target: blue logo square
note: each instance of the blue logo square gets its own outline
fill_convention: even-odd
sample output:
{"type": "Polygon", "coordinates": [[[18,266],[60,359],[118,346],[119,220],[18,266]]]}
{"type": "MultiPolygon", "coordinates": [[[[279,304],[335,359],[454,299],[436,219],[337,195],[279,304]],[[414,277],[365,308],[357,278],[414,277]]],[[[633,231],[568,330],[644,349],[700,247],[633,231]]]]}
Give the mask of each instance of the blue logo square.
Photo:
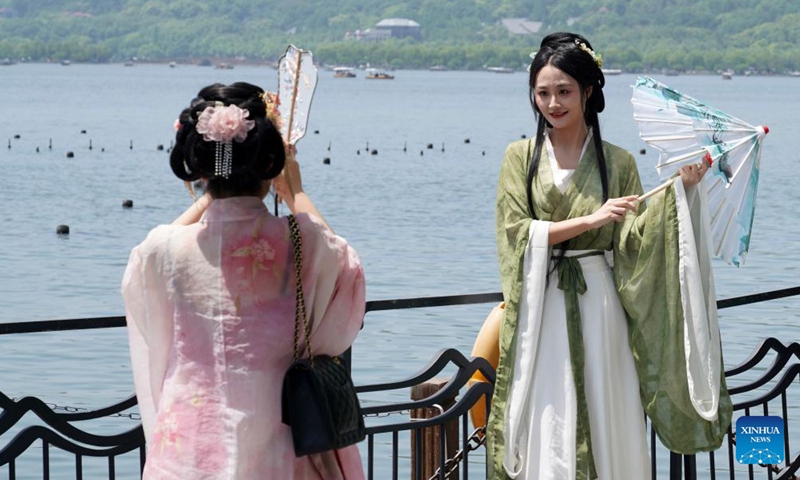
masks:
{"type": "Polygon", "coordinates": [[[736,458],[740,464],[778,464],[784,460],[784,423],[782,418],[778,416],[742,416],[736,420],[736,458]]]}

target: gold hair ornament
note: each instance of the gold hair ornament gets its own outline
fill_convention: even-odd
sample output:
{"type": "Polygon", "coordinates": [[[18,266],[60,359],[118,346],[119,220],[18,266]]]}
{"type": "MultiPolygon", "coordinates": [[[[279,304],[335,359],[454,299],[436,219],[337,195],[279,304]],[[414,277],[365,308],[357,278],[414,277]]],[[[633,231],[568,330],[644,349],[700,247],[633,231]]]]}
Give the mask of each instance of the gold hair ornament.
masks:
{"type": "Polygon", "coordinates": [[[279,110],[280,101],[277,93],[274,93],[269,91],[265,91],[259,96],[265,105],[267,118],[271,121],[277,130],[280,130],[281,126],[281,118],[279,110]]]}
{"type": "Polygon", "coordinates": [[[598,67],[598,68],[602,67],[602,58],[600,54],[597,54],[584,43],[576,39],[575,43],[580,49],[584,51],[592,57],[598,67]]]}

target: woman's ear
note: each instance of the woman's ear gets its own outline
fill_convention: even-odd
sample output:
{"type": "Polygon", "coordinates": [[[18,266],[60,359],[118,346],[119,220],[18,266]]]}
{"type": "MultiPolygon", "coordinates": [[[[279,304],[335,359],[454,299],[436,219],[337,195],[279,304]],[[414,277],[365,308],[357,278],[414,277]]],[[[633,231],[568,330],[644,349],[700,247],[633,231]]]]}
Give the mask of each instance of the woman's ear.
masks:
{"type": "Polygon", "coordinates": [[[586,97],[587,99],[591,97],[593,90],[593,86],[590,85],[586,90],[586,97]]]}

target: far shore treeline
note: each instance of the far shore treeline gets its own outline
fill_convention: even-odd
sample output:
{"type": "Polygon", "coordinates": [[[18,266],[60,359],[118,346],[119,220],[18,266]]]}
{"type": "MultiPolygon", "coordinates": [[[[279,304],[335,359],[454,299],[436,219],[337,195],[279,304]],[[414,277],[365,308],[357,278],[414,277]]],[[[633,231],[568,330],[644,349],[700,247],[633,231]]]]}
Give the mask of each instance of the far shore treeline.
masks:
{"type": "Polygon", "coordinates": [[[232,61],[273,63],[290,43],[312,50],[319,63],[330,65],[369,65],[396,68],[421,68],[478,69],[489,67],[523,69],[544,34],[565,29],[585,34],[602,56],[604,68],[635,72],[659,70],[682,72],[717,72],[730,69],[738,73],[783,74],[800,71],[800,0],[313,0],[0,0],[0,61],[7,63],[27,61],[118,62],[131,61],[168,62],[232,61]],[[409,38],[372,41],[345,39],[346,33],[374,29],[377,23],[386,18],[411,19],[419,24],[420,39],[409,38]],[[533,33],[512,33],[506,25],[522,21],[533,33]]]}

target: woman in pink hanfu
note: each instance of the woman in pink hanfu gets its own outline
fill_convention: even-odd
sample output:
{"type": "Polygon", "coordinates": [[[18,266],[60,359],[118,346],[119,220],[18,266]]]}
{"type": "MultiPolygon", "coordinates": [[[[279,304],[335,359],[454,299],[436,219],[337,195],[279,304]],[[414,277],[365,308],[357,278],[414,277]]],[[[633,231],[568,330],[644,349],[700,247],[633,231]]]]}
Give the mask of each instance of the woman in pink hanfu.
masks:
{"type": "Polygon", "coordinates": [[[175,175],[187,182],[204,179],[207,192],[171,225],[159,225],[132,251],[122,284],[130,342],[133,374],[147,444],[146,479],[282,479],[363,480],[363,469],[357,446],[310,456],[295,458],[290,430],[281,420],[281,390],[283,376],[292,361],[296,293],[292,246],[287,219],[271,215],[263,201],[271,182],[298,221],[303,247],[302,284],[311,321],[313,354],[340,354],[351,346],[362,324],[365,308],[365,285],[359,258],[347,242],[332,231],[304,191],[293,148],[286,148],[269,115],[264,91],[255,85],[237,83],[227,86],[216,84],[202,89],[176,123],[176,142],[169,161],[175,175]]]}

